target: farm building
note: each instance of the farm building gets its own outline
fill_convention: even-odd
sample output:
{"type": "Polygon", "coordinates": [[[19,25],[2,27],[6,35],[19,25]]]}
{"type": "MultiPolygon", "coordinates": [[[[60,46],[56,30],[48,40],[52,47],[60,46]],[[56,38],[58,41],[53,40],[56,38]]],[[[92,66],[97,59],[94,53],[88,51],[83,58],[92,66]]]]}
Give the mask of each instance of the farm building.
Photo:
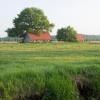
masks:
{"type": "Polygon", "coordinates": [[[84,42],[85,39],[83,35],[81,34],[77,34],[76,37],[77,41],[82,42],[84,42]]]}
{"type": "Polygon", "coordinates": [[[24,42],[44,42],[42,41],[47,42],[48,42],[52,40],[52,39],[49,33],[48,32],[44,32],[37,35],[32,33],[29,33],[25,34],[24,38],[24,42]]]}

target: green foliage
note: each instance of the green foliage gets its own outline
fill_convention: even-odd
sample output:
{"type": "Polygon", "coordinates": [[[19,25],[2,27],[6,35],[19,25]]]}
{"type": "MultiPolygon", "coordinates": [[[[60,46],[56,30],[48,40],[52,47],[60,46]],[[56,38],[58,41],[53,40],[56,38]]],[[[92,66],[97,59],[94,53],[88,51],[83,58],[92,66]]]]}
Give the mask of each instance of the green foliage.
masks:
{"type": "Polygon", "coordinates": [[[15,28],[9,28],[5,31],[8,33],[8,36],[13,37],[15,37],[19,35],[17,31],[19,31],[15,28]]]}
{"type": "Polygon", "coordinates": [[[33,32],[34,34],[43,32],[44,31],[51,31],[54,26],[54,24],[50,23],[47,18],[44,14],[42,10],[41,9],[33,8],[27,8],[25,9],[19,14],[18,15],[13,21],[14,27],[12,28],[7,29],[6,31],[8,34],[8,35],[13,37],[16,36],[23,36],[23,33],[26,32],[33,32]]]}
{"type": "MultiPolygon", "coordinates": [[[[59,73],[54,75],[49,79],[48,78],[48,82],[47,87],[50,92],[51,92],[51,97],[53,97],[49,100],[52,100],[54,98],[56,100],[79,100],[77,92],[75,88],[76,88],[75,85],[74,81],[73,83],[72,81],[68,76],[64,77],[59,75],[59,73]]],[[[48,97],[49,96],[45,97],[48,98],[48,97]]]]}
{"type": "Polygon", "coordinates": [[[65,28],[58,29],[57,34],[57,40],[60,41],[65,41],[74,42],[78,40],[76,40],[76,36],[77,32],[72,28],[74,27],[67,26],[69,27],[65,28]]]}
{"type": "Polygon", "coordinates": [[[58,29],[57,36],[57,40],[60,41],[67,41],[67,29],[65,28],[60,28],[62,29],[58,29]]]}

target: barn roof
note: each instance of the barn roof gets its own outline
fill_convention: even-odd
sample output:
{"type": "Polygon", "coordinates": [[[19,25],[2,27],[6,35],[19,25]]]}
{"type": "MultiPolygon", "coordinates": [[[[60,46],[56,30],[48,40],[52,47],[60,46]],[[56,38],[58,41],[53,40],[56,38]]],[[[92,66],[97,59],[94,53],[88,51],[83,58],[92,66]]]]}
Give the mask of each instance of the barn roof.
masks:
{"type": "Polygon", "coordinates": [[[77,40],[81,42],[84,41],[84,36],[81,34],[77,34],[76,36],[77,40]]]}
{"type": "Polygon", "coordinates": [[[51,37],[49,33],[48,32],[45,32],[41,33],[37,35],[32,33],[28,33],[29,38],[33,41],[36,40],[51,40],[51,37]]]}
{"type": "Polygon", "coordinates": [[[78,38],[82,38],[83,39],[85,37],[81,34],[77,34],[76,37],[78,38]]]}

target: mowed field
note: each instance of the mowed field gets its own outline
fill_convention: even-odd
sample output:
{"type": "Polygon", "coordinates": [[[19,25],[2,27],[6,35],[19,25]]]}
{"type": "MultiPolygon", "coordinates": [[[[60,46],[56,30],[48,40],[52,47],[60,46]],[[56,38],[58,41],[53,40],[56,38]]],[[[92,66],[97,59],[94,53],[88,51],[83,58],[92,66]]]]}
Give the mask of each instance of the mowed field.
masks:
{"type": "Polygon", "coordinates": [[[0,100],[100,100],[100,44],[79,43],[38,43],[32,44],[0,44],[0,100]]]}

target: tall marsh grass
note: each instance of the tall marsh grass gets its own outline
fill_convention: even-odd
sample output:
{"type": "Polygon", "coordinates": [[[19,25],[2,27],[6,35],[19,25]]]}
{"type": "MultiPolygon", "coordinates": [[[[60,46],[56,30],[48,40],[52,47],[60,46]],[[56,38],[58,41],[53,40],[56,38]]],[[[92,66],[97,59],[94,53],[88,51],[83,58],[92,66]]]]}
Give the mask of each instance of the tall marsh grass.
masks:
{"type": "Polygon", "coordinates": [[[0,44],[0,100],[99,100],[100,92],[100,45],[89,44],[83,43],[84,44],[78,43],[43,43],[37,44],[0,44]],[[84,88],[88,87],[84,91],[83,87],[79,88],[79,86],[83,86],[84,88]],[[83,92],[85,91],[85,95],[83,92]],[[89,91],[91,90],[92,92],[89,91]]]}

